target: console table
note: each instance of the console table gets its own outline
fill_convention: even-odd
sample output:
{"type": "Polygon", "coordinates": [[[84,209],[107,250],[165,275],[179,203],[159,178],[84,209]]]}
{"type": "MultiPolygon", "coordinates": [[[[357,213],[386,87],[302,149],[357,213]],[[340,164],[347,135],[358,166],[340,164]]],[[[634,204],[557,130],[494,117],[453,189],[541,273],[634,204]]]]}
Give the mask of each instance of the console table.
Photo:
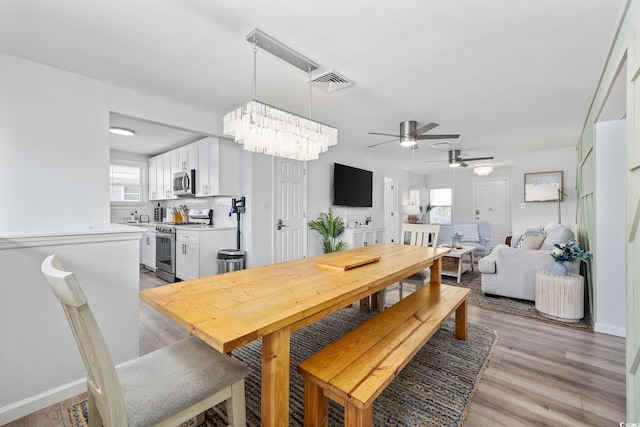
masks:
{"type": "Polygon", "coordinates": [[[552,319],[567,322],[576,322],[584,317],[584,278],[580,275],[570,273],[566,276],[556,275],[547,270],[544,270],[536,272],[536,284],[535,307],[541,314],[552,319]]]}

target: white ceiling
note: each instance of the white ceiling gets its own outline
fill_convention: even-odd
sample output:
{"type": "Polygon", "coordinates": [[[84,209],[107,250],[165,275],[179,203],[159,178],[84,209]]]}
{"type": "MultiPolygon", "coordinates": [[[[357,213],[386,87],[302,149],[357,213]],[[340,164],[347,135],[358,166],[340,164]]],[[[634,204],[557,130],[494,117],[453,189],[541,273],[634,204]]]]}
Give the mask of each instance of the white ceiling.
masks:
{"type": "MultiPolygon", "coordinates": [[[[459,148],[470,157],[495,155],[496,165],[508,164],[510,155],[533,150],[575,146],[627,0],[541,0],[533,1],[493,0],[397,0],[393,1],[329,0],[318,2],[295,0],[262,1],[256,0],[1,0],[0,5],[0,51],[155,96],[223,114],[251,99],[253,78],[253,47],[244,37],[256,27],[321,65],[318,72],[334,69],[356,83],[352,86],[329,94],[313,89],[313,118],[339,128],[339,143],[385,157],[406,169],[423,173],[430,171],[423,160],[445,160],[449,148],[459,148]],[[440,123],[431,133],[461,133],[452,147],[435,149],[422,140],[420,150],[403,152],[396,142],[369,149],[365,147],[387,139],[366,132],[396,133],[401,120],[440,123]]],[[[257,99],[301,115],[309,114],[307,74],[259,49],[257,99]]],[[[158,148],[128,149],[157,154],[158,148]]]]}

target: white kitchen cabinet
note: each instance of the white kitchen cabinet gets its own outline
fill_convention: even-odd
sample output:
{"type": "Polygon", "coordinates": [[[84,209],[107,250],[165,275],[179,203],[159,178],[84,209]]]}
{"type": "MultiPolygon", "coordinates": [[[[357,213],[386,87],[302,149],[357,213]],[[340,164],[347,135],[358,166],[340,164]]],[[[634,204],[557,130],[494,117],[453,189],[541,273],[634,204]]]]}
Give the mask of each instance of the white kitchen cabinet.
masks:
{"type": "Polygon", "coordinates": [[[155,225],[142,225],[146,230],[141,239],[140,244],[140,263],[150,270],[155,271],[156,267],[156,236],[155,225]]]}
{"type": "Polygon", "coordinates": [[[384,242],[384,228],[347,228],[339,238],[347,243],[347,247],[348,249],[366,246],[384,242]]]}
{"type": "Polygon", "coordinates": [[[162,182],[164,186],[164,190],[165,200],[172,199],[178,199],[173,193],[172,183],[173,177],[173,173],[178,171],[177,166],[177,150],[173,150],[168,152],[161,155],[162,160],[163,164],[163,173],[162,182]]]}
{"type": "Polygon", "coordinates": [[[208,137],[195,142],[197,149],[196,190],[196,197],[219,196],[236,196],[242,194],[241,181],[241,159],[242,151],[238,145],[229,141],[221,141],[216,138],[208,137]]]}
{"type": "Polygon", "coordinates": [[[164,200],[164,186],[162,186],[162,161],[161,156],[156,156],[149,159],[148,170],[149,200],[164,200]]]}
{"type": "Polygon", "coordinates": [[[172,183],[173,173],[176,172],[177,158],[177,153],[175,150],[153,157],[149,159],[149,200],[160,200],[175,199],[178,197],[173,195],[172,188],[172,183]]]}
{"type": "Polygon", "coordinates": [[[173,173],[187,170],[196,169],[196,197],[225,196],[237,196],[242,193],[241,176],[242,150],[237,144],[227,141],[221,141],[216,138],[208,137],[149,159],[149,200],[160,200],[177,199],[172,190],[173,173]]]}
{"type": "Polygon", "coordinates": [[[192,143],[176,149],[176,159],[175,172],[191,170],[197,168],[197,147],[196,143],[192,143]]]}
{"type": "Polygon", "coordinates": [[[176,278],[183,280],[188,280],[195,279],[200,277],[200,250],[199,245],[187,242],[177,241],[176,246],[176,278]]]}
{"type": "Polygon", "coordinates": [[[236,243],[235,240],[236,233],[234,228],[223,229],[207,228],[199,228],[179,227],[176,227],[176,277],[182,280],[187,280],[218,274],[217,261],[217,255],[219,250],[223,249],[234,248],[236,243]]]}

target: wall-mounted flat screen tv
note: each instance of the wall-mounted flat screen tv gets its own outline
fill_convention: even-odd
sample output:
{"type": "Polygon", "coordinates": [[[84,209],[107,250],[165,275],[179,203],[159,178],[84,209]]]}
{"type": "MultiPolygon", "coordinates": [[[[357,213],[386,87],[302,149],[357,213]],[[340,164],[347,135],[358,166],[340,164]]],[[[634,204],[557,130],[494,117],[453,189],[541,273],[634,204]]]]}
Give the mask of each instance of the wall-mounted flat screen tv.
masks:
{"type": "Polygon", "coordinates": [[[334,163],[333,178],[333,204],[336,205],[350,207],[372,207],[373,172],[337,163],[334,163]]]}

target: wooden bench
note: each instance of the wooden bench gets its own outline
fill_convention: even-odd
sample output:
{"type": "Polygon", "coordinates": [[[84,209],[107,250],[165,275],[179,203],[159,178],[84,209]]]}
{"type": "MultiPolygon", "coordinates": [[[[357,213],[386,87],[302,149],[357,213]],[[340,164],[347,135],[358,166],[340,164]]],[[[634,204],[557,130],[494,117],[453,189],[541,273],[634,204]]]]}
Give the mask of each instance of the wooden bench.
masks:
{"type": "Polygon", "coordinates": [[[328,426],[328,398],[344,406],[345,426],[372,426],[372,404],[374,400],[433,335],[455,310],[455,338],[466,340],[466,300],[471,290],[454,286],[432,284],[421,288],[347,334],[301,363],[298,368],[298,373],[304,377],[304,423],[305,427],[328,426]]]}

